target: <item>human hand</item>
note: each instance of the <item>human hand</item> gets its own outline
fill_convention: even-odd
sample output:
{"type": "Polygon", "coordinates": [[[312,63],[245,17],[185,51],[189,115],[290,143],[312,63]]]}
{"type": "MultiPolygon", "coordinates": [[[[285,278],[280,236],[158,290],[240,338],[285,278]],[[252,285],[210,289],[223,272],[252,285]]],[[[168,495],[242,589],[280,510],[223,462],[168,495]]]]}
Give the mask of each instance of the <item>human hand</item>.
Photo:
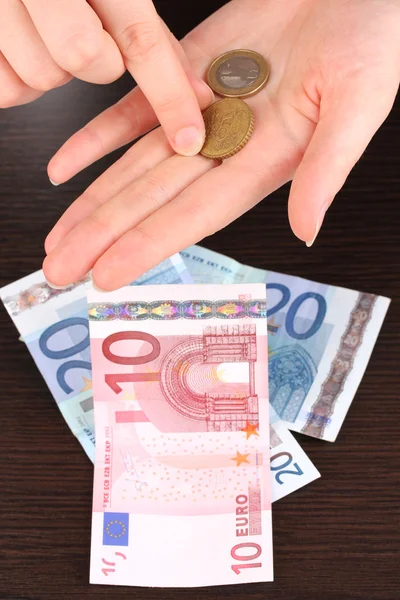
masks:
{"type": "Polygon", "coordinates": [[[7,107],[28,102],[37,98],[43,93],[68,81],[74,76],[86,81],[100,84],[111,82],[122,75],[126,66],[143,90],[175,151],[187,155],[193,155],[199,151],[204,141],[204,126],[199,105],[212,100],[211,90],[194,74],[178,43],[158,16],[152,1],[108,0],[25,0],[1,0],[0,9],[0,107],[7,107]]]}
{"type": "MultiPolygon", "coordinates": [[[[231,48],[246,48],[255,50],[267,58],[272,69],[266,88],[247,100],[255,115],[255,128],[252,138],[241,152],[219,165],[200,156],[189,158],[174,156],[161,129],[153,131],[136,144],[73,203],[48,236],[45,247],[48,255],[43,266],[47,279],[54,284],[64,286],[80,278],[93,268],[93,280],[100,289],[111,290],[128,283],[168,256],[222,228],[287,181],[293,179],[289,201],[289,218],[294,233],[309,244],[315,239],[327,209],[370,140],[389,112],[399,83],[400,59],[400,10],[397,2],[371,0],[289,0],[233,0],[200,25],[183,40],[182,45],[195,72],[203,77],[212,59],[231,48]]],[[[69,140],[49,164],[49,173],[64,181],[104,154],[133,139],[154,124],[154,115],[144,101],[140,90],[136,89],[117,105],[107,110],[69,140]],[[138,119],[127,123],[127,114],[136,114],[136,108],[141,109],[138,119]]]]}

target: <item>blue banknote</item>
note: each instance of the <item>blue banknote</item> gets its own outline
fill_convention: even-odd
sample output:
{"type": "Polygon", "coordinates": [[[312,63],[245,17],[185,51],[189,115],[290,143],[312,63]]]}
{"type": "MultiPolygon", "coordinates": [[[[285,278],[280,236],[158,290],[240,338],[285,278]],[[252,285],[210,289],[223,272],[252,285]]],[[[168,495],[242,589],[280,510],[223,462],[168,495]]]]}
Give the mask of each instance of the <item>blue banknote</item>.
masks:
{"type": "Polygon", "coordinates": [[[319,283],[296,277],[246,266],[232,259],[199,246],[193,246],[180,253],[196,283],[267,283],[267,311],[269,343],[269,392],[270,402],[277,413],[290,429],[329,441],[335,440],[367,365],[390,302],[387,298],[319,283]]]}
{"type": "MultiPolygon", "coordinates": [[[[0,289],[0,296],[36,363],[72,432],[76,435],[91,460],[94,461],[94,445],[95,441],[90,348],[86,293],[92,286],[90,276],[63,290],[56,290],[48,286],[41,270],[0,289]]],[[[192,279],[180,255],[175,255],[152,269],[135,281],[132,285],[192,283],[192,279]]]]}

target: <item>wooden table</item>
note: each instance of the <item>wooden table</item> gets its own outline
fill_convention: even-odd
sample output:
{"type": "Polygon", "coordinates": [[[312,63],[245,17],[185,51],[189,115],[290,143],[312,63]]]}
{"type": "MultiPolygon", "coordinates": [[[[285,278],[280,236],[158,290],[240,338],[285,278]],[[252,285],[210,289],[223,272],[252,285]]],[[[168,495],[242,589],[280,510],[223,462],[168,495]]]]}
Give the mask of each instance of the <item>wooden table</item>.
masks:
{"type": "MultiPolygon", "coordinates": [[[[113,599],[213,600],[223,598],[309,600],[390,600],[400,598],[399,553],[399,425],[400,297],[399,194],[400,173],[398,155],[400,128],[399,105],[381,128],[328,213],[320,235],[312,250],[297,240],[290,231],[287,219],[288,186],[278,191],[238,221],[206,241],[205,245],[252,265],[391,297],[393,301],[368,369],[336,443],[331,444],[298,435],[300,442],[322,474],[321,479],[273,505],[275,583],[233,587],[177,590],[114,588],[88,585],[92,483],[92,465],[66,426],[50,393],[4,309],[0,311],[1,359],[0,562],[0,600],[113,599]]],[[[76,82],[49,94],[35,104],[0,112],[0,223],[1,235],[0,284],[4,285],[41,267],[44,236],[73,199],[123,152],[105,158],[67,184],[54,189],[47,180],[46,165],[52,154],[68,136],[130,89],[133,82],[127,77],[106,88],[76,82]]],[[[173,9],[174,2],[159,2],[157,7],[179,37],[216,8],[219,3],[202,0],[196,8],[188,1],[185,8],[173,9]]]]}

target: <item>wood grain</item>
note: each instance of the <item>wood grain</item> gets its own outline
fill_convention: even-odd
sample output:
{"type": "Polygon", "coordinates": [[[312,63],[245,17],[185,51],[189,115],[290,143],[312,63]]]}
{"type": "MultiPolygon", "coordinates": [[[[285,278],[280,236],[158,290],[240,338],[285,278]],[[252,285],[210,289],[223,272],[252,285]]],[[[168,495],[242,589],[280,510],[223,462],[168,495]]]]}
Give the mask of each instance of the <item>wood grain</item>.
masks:
{"type": "MultiPolygon", "coordinates": [[[[169,600],[215,600],[225,598],[303,600],[394,600],[400,597],[399,554],[400,487],[399,482],[399,392],[400,328],[399,163],[400,108],[398,104],[352,173],[327,216],[321,234],[313,248],[307,249],[290,231],[287,219],[287,187],[281,189],[233,224],[204,242],[207,246],[255,266],[299,275],[315,280],[390,296],[393,301],[368,369],[335,445],[299,436],[302,445],[321,472],[323,478],[275,504],[273,510],[275,583],[192,590],[127,589],[88,585],[92,480],[92,466],[61,417],[58,408],[4,309],[0,311],[1,413],[0,508],[0,600],[106,599],[169,600]]],[[[131,78],[127,77],[105,88],[74,82],[49,94],[35,104],[0,112],[0,285],[4,285],[41,267],[44,237],[59,216],[78,194],[123,152],[115,152],[60,188],[53,188],[47,180],[46,165],[53,153],[69,135],[132,88],[131,78]]],[[[206,1],[182,5],[171,0],[157,3],[160,12],[176,35],[181,36],[224,2],[206,1]]]]}

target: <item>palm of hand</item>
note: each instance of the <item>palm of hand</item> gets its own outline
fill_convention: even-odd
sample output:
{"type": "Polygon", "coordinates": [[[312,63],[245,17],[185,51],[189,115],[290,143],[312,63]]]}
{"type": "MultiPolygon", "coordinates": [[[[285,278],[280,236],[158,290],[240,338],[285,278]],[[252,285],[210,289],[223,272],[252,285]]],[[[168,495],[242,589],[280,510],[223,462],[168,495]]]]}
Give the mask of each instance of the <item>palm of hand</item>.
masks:
{"type": "MultiPolygon", "coordinates": [[[[241,152],[219,165],[201,157],[185,158],[172,153],[161,130],[153,131],[134,146],[75,202],[60,220],[46,242],[47,257],[44,264],[46,276],[54,284],[65,285],[83,276],[92,266],[94,280],[101,289],[114,289],[131,281],[163,259],[225,226],[288,180],[293,179],[289,203],[289,216],[294,233],[307,242],[313,240],[321,224],[325,211],[375,132],[389,112],[398,87],[400,56],[398,37],[400,10],[389,2],[337,0],[334,4],[313,0],[269,0],[234,0],[210,17],[184,39],[183,47],[196,72],[203,76],[214,57],[232,48],[250,48],[265,56],[271,65],[271,76],[266,88],[247,100],[255,115],[255,129],[251,140],[241,152]]],[[[102,147],[119,145],[127,142],[126,112],[119,137],[113,133],[114,118],[122,114],[121,106],[110,110],[108,121],[93,121],[90,136],[110,138],[102,147]]],[[[65,146],[58,160],[67,160],[74,148],[72,141],[65,146]]],[[[141,102],[142,122],[150,123],[151,111],[141,102]]],[[[130,108],[139,106],[140,92],[136,91],[129,101],[130,108]]]]}

